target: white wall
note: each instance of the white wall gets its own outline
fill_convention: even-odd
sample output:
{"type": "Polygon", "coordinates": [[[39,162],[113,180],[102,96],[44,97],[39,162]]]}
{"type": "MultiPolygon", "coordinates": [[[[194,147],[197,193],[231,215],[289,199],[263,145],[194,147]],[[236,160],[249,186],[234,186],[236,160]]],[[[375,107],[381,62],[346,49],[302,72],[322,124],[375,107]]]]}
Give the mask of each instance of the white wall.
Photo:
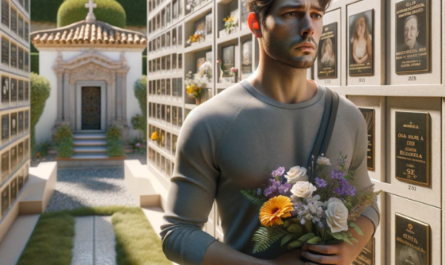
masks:
{"type": "MultiPolygon", "coordinates": [[[[40,75],[45,77],[49,80],[51,87],[50,96],[46,102],[44,111],[39,121],[36,126],[36,139],[37,143],[45,141],[51,141],[52,132],[51,132],[57,117],[57,76],[52,68],[57,58],[57,51],[40,51],[40,75]]],[[[128,124],[132,129],[131,118],[137,114],[141,114],[141,112],[138,101],[134,94],[134,84],[142,75],[142,52],[125,52],[124,56],[130,69],[127,76],[127,118],[128,124]]],[[[82,51],[62,51],[63,61],[69,60],[82,53],[82,51]]],[[[120,51],[112,52],[106,51],[98,52],[115,61],[119,61],[121,53],[120,51]]],[[[131,129],[130,136],[132,138],[138,135],[138,131],[131,129]]]]}

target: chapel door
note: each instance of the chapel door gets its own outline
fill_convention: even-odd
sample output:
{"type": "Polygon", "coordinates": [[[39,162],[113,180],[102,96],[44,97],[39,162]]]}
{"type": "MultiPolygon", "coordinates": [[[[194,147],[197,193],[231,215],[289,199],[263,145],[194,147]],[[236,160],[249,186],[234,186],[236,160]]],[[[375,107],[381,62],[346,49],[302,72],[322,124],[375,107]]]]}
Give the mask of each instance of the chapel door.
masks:
{"type": "Polygon", "coordinates": [[[82,87],[82,127],[81,125],[82,130],[101,130],[101,87],[82,87]]]}

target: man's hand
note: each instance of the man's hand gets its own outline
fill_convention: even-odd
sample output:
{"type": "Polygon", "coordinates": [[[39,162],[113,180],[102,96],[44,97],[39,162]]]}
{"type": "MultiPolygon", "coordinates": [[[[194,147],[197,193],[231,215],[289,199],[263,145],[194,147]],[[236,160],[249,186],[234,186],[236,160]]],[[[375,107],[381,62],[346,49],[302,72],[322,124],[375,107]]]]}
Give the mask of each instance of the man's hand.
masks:
{"type": "Polygon", "coordinates": [[[297,265],[304,265],[305,263],[300,260],[302,250],[295,250],[286,253],[271,262],[271,265],[290,265],[288,264],[297,265]]]}
{"type": "Polygon", "coordinates": [[[345,242],[340,243],[335,245],[304,245],[301,255],[312,262],[306,262],[305,265],[316,265],[320,264],[341,265],[350,265],[357,257],[370,239],[374,230],[374,225],[368,218],[361,216],[354,222],[359,226],[363,232],[363,236],[358,235],[355,230],[356,229],[350,228],[349,230],[352,234],[354,238],[360,242],[351,245],[345,242]],[[321,254],[312,254],[308,250],[320,253],[321,254]]]}

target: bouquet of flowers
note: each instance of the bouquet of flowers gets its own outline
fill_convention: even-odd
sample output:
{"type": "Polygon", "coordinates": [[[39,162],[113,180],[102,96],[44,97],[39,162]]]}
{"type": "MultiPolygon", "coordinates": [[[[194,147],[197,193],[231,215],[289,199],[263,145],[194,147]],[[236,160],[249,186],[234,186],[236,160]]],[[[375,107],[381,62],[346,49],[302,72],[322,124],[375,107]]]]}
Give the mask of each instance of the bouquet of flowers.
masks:
{"type": "Polygon", "coordinates": [[[226,34],[230,34],[236,30],[236,25],[237,27],[238,22],[233,16],[229,16],[223,19],[224,25],[224,30],[228,33],[226,34]]]}
{"type": "Polygon", "coordinates": [[[188,96],[192,98],[198,99],[201,97],[201,93],[203,88],[206,88],[206,84],[210,81],[209,80],[206,76],[202,76],[198,73],[199,74],[194,74],[190,71],[186,76],[186,78],[185,83],[188,96]]]}
{"type": "Polygon", "coordinates": [[[205,37],[204,32],[202,29],[198,29],[192,36],[189,36],[189,39],[187,41],[187,45],[189,45],[193,43],[198,42],[205,37]]]}
{"type": "Polygon", "coordinates": [[[272,177],[264,187],[257,190],[242,190],[242,194],[260,209],[259,217],[262,225],[254,234],[253,239],[255,243],[253,253],[260,252],[269,248],[271,244],[281,239],[281,246],[285,246],[289,249],[302,247],[305,243],[312,244],[329,244],[344,241],[352,245],[352,241],[358,242],[348,230],[353,227],[358,235],[363,235],[362,230],[353,222],[358,218],[365,208],[373,203],[380,192],[373,192],[373,185],[361,191],[356,191],[355,187],[347,182],[353,178],[353,171],[346,169],[345,163],[346,157],[341,154],[338,163],[338,170],[333,170],[328,175],[324,173],[326,165],[331,165],[329,159],[324,157],[319,157],[317,161],[314,185],[308,181],[307,170],[303,167],[297,166],[293,167],[285,174],[285,167],[280,167],[272,172],[272,177]]]}

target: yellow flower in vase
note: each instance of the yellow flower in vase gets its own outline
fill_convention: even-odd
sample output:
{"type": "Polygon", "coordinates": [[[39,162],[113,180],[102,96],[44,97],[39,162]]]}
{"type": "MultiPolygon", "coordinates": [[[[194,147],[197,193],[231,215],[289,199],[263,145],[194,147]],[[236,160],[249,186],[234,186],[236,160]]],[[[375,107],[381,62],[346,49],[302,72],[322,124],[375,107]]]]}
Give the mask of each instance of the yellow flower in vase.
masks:
{"type": "Polygon", "coordinates": [[[187,86],[186,90],[187,88],[187,94],[189,94],[189,95],[193,93],[194,89],[190,86],[187,86]]]}
{"type": "Polygon", "coordinates": [[[262,225],[267,226],[282,225],[283,223],[282,218],[292,217],[290,212],[293,210],[293,204],[289,198],[281,195],[270,199],[270,200],[263,204],[260,210],[260,220],[262,225]]]}
{"type": "Polygon", "coordinates": [[[157,139],[158,141],[158,135],[157,131],[156,131],[152,133],[151,138],[151,139],[156,141],[157,139]]]}

